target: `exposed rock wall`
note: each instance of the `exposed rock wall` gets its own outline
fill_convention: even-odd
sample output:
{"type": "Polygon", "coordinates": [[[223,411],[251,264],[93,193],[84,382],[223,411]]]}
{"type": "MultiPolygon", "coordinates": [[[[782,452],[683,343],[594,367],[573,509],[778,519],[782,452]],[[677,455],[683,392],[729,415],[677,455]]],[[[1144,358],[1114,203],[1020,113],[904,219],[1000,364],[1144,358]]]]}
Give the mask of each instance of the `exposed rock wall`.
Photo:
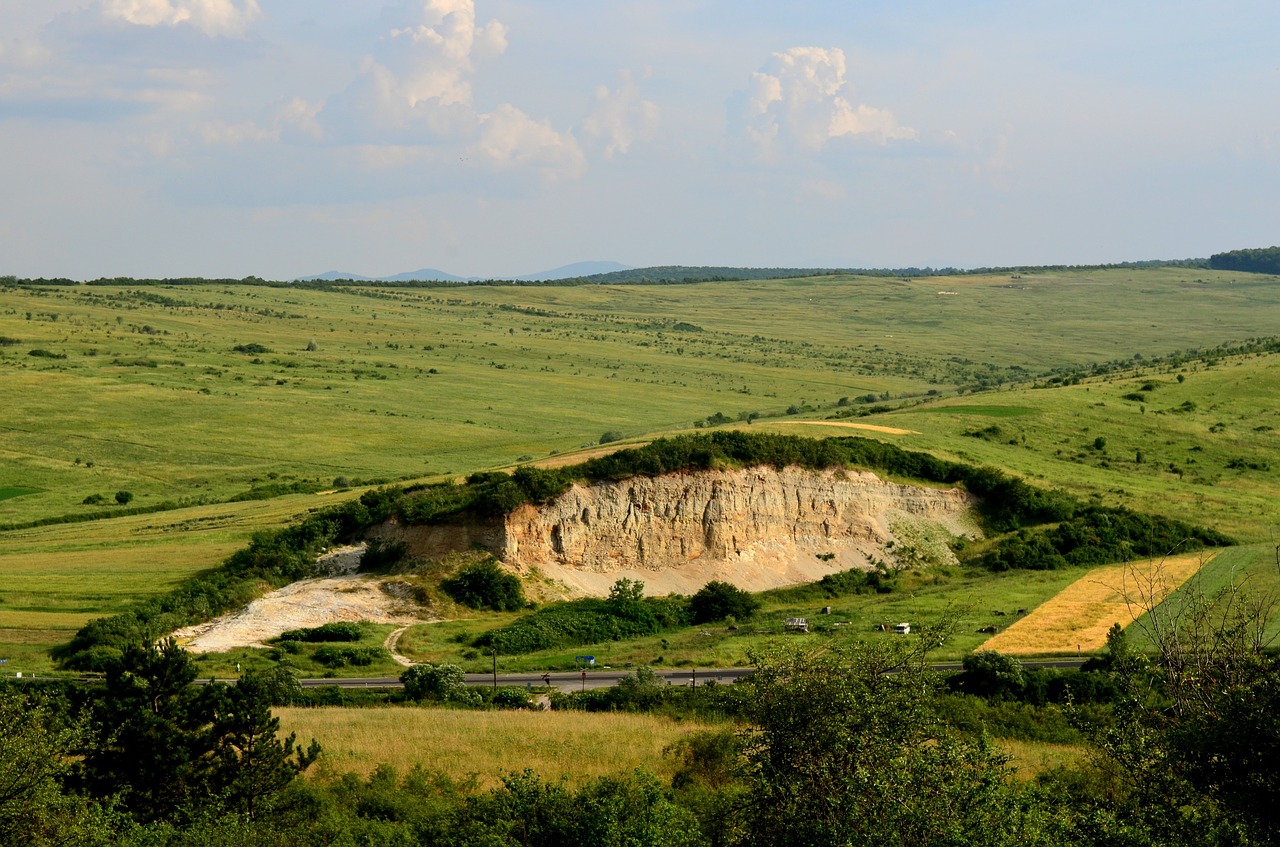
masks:
{"type": "Polygon", "coordinates": [[[602,573],[620,570],[662,571],[701,559],[728,562],[746,560],[779,562],[833,553],[831,569],[865,564],[868,556],[882,555],[888,541],[900,542],[896,527],[924,522],[945,527],[953,535],[972,534],[971,524],[963,519],[973,499],[960,489],[942,490],[887,482],[868,472],[755,468],[723,472],[713,471],[633,478],[623,482],[574,487],[555,501],[542,507],[525,506],[508,517],[502,559],[521,568],[555,563],[602,573]]]}
{"type": "Polygon", "coordinates": [[[506,518],[481,524],[413,527],[385,526],[377,534],[406,541],[410,554],[435,558],[450,551],[484,547],[518,570],[536,569],[576,591],[603,595],[615,579],[625,576],[645,581],[648,593],[693,592],[710,579],[723,579],[753,591],[814,580],[828,573],[853,567],[869,567],[871,558],[891,560],[905,546],[927,550],[926,558],[955,561],[941,539],[957,535],[974,536],[978,533],[968,513],[975,500],[960,489],[945,490],[893,483],[861,471],[758,468],[728,471],[706,471],[633,478],[622,482],[575,486],[548,505],[521,507],[506,518]]]}

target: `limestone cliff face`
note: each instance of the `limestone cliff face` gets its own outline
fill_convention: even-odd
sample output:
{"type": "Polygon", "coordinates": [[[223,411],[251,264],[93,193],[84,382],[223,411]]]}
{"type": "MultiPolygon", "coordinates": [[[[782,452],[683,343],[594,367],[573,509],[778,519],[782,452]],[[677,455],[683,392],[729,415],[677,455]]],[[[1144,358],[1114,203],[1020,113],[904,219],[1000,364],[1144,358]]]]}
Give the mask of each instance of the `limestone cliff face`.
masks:
{"type": "Polygon", "coordinates": [[[973,533],[964,515],[974,500],[959,489],[942,490],[891,483],[866,472],[753,469],[697,472],[574,487],[551,503],[540,507],[526,506],[508,516],[501,557],[519,568],[554,563],[601,573],[620,571],[661,571],[694,561],[780,563],[799,559],[816,560],[816,554],[835,554],[828,569],[865,565],[869,556],[882,554],[904,527],[941,526],[953,535],[973,533]]]}
{"type": "Polygon", "coordinates": [[[829,573],[855,567],[869,568],[873,558],[893,562],[907,549],[915,561],[955,562],[946,541],[954,535],[977,536],[968,512],[975,499],[959,489],[944,490],[887,482],[868,472],[757,468],[728,471],[701,471],[574,487],[547,505],[522,507],[506,517],[433,526],[384,525],[370,535],[405,542],[411,555],[437,559],[452,551],[486,548],[518,572],[535,569],[573,594],[605,595],[616,578],[640,579],[650,594],[692,593],[714,578],[754,591],[815,580],[829,573]]]}

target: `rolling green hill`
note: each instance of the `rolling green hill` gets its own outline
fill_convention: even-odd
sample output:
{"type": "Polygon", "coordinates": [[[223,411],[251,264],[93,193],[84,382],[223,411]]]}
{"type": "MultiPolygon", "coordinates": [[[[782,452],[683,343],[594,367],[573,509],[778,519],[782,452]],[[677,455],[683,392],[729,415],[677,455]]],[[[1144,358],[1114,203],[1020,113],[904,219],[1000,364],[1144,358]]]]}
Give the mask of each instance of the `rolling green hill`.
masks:
{"type": "Polygon", "coordinates": [[[1274,352],[1155,359],[1269,335],[1280,312],[1280,288],[1265,276],[1192,267],[1041,270],[914,279],[846,276],[668,285],[295,288],[232,284],[36,286],[0,283],[0,463],[0,558],[11,578],[0,590],[0,650],[39,652],[87,619],[120,607],[94,586],[101,572],[71,570],[51,581],[43,564],[71,549],[126,570],[141,539],[157,536],[183,550],[154,559],[162,576],[130,582],[130,597],[144,597],[212,565],[251,534],[347,494],[325,492],[380,481],[446,478],[569,452],[611,433],[636,439],[759,414],[752,426],[816,436],[822,429],[794,427],[799,420],[881,425],[898,431],[875,436],[904,447],[1008,469],[1083,497],[1203,523],[1245,540],[1264,541],[1280,522],[1276,421],[1280,372],[1274,352]],[[67,517],[103,519],[69,526],[30,526],[67,517]]]}

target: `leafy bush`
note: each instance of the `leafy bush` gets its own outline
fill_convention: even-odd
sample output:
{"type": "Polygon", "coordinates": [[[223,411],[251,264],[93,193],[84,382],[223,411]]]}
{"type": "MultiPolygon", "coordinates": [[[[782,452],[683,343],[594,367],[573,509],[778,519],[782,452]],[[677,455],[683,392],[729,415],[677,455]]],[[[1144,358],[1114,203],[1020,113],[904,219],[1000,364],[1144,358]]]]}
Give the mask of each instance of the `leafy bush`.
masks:
{"type": "Polygon", "coordinates": [[[441,589],[455,602],[473,609],[491,609],[497,611],[515,611],[524,607],[526,603],[519,578],[503,569],[492,558],[466,567],[453,576],[441,581],[441,589]]]}
{"type": "Polygon", "coordinates": [[[683,604],[669,600],[643,597],[643,583],[623,579],[615,583],[608,599],[589,598],[553,604],[521,618],[508,625],[481,635],[473,641],[473,646],[498,650],[500,654],[517,655],[548,649],[599,643],[652,634],[684,624],[683,604]]]}
{"type": "Polygon", "coordinates": [[[407,545],[403,541],[394,540],[374,539],[368,542],[360,561],[359,570],[363,572],[384,572],[389,570],[404,559],[408,551],[407,545]]]}
{"type": "Polygon", "coordinates": [[[1213,530],[1194,526],[1166,517],[1142,514],[1120,507],[1089,506],[1070,519],[1036,533],[1024,529],[1003,539],[979,559],[980,563],[993,570],[1024,569],[1055,569],[1070,565],[1091,565],[1164,555],[1176,550],[1187,551],[1204,547],[1229,546],[1232,542],[1230,538],[1213,530]]]}
{"type": "Polygon", "coordinates": [[[404,687],[404,693],[407,698],[415,701],[460,702],[479,701],[479,696],[471,697],[475,693],[468,690],[465,683],[465,674],[459,666],[447,663],[438,665],[423,663],[412,666],[401,674],[400,680],[404,687]]]}
{"type": "Polygon", "coordinates": [[[314,660],[327,667],[336,668],[348,666],[367,666],[372,664],[376,661],[388,658],[389,654],[383,647],[337,647],[325,645],[318,648],[313,655],[314,660]]]}
{"type": "Polygon", "coordinates": [[[359,624],[350,622],[332,622],[317,627],[288,630],[273,640],[277,643],[281,642],[292,641],[313,643],[330,642],[356,642],[362,639],[364,635],[364,630],[359,624]]]}
{"type": "Polygon", "coordinates": [[[699,624],[723,620],[730,615],[740,620],[749,617],[758,609],[760,604],[750,593],[731,584],[720,581],[710,581],[687,601],[692,623],[699,624]]]}

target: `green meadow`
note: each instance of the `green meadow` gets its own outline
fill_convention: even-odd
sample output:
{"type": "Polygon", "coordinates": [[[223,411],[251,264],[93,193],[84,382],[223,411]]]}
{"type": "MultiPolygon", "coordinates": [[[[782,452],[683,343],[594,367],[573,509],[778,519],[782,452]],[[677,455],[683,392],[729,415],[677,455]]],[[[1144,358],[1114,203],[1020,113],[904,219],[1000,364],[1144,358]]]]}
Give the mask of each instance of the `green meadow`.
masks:
{"type": "MultiPolygon", "coordinates": [[[[689,627],[655,635],[578,648],[497,657],[500,671],[569,670],[576,668],[575,655],[594,653],[598,665],[672,667],[734,667],[749,664],[748,654],[768,647],[779,638],[817,650],[830,643],[901,638],[891,630],[898,622],[950,621],[955,633],[932,655],[939,660],[956,660],[980,646],[990,636],[977,630],[991,626],[1004,626],[1017,619],[1017,610],[1033,608],[1053,596],[1080,576],[1076,570],[994,574],[947,568],[899,575],[893,591],[829,598],[810,588],[781,589],[758,594],[762,607],[748,622],[689,627]],[[813,632],[785,633],[786,619],[806,617],[813,632]]],[[[400,638],[399,651],[415,661],[452,662],[476,673],[491,670],[491,657],[461,643],[483,632],[511,623],[519,614],[469,612],[465,618],[413,626],[400,638]]]]}
{"type": "MultiPolygon", "coordinates": [[[[1273,354],[1202,358],[1167,367],[1157,357],[1270,335],[1280,314],[1280,286],[1272,277],[1184,268],[1151,268],[912,279],[857,276],[677,285],[310,289],[226,284],[0,287],[0,652],[48,669],[45,652],[89,618],[114,613],[216,563],[252,535],[371,484],[410,479],[438,479],[571,453],[610,433],[638,439],[694,428],[713,416],[816,437],[829,431],[796,420],[870,424],[910,431],[865,435],[960,460],[1002,467],[1083,496],[1205,523],[1250,542],[1264,542],[1280,527],[1280,407],[1280,357],[1273,354]],[[1126,362],[1103,376],[1062,379],[1102,362],[1126,362]],[[36,526],[70,517],[92,521],[36,526]]],[[[740,656],[743,635],[638,647],[625,661],[697,662],[700,655],[740,656]]],[[[893,605],[846,612],[853,629],[922,611],[893,605]]]]}

